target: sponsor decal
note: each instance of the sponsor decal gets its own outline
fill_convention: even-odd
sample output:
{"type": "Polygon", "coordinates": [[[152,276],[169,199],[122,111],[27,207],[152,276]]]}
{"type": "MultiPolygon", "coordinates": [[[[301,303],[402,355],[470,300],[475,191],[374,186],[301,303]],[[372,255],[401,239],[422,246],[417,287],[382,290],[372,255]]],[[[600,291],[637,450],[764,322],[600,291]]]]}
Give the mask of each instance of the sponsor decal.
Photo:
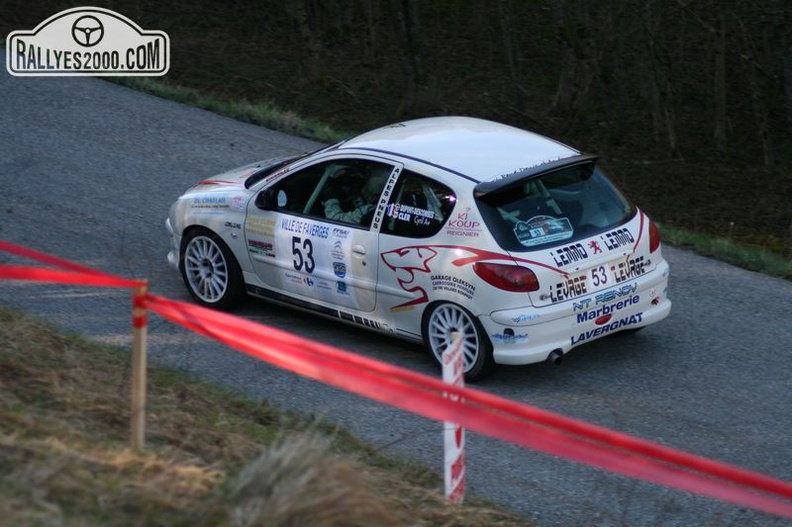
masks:
{"type": "Polygon", "coordinates": [[[267,177],[267,182],[269,182],[280,177],[281,176],[287,173],[291,170],[291,166],[287,166],[285,167],[280,169],[271,174],[267,177]]]}
{"type": "Polygon", "coordinates": [[[520,324],[526,322],[532,321],[538,319],[541,315],[533,313],[535,314],[525,314],[517,316],[512,318],[512,321],[516,324],[520,324]]]}
{"type": "Polygon", "coordinates": [[[573,311],[579,311],[591,309],[594,306],[608,303],[619,298],[632,296],[637,290],[637,283],[635,284],[625,285],[621,287],[599,293],[592,297],[578,300],[573,303],[573,311]]]}
{"type": "MultiPolygon", "coordinates": [[[[635,243],[635,239],[628,228],[620,228],[599,236],[600,241],[589,241],[587,244],[588,250],[581,243],[577,243],[552,250],[550,254],[557,266],[561,267],[583,261],[590,257],[590,255],[603,253],[603,246],[609,250],[616,250],[635,243]]],[[[523,245],[532,244],[532,239],[527,239],[527,243],[523,241],[515,227],[515,233],[523,245]]],[[[544,239],[535,243],[544,243],[544,239]]]]}
{"type": "Polygon", "coordinates": [[[75,7],[56,13],[39,24],[32,30],[16,30],[8,34],[6,41],[6,68],[12,76],[162,76],[168,72],[170,64],[170,40],[166,32],[155,30],[144,30],[133,21],[117,12],[102,7],[75,7]]]}
{"type": "Polygon", "coordinates": [[[410,222],[414,219],[414,223],[422,225],[428,225],[430,221],[434,219],[435,215],[434,211],[404,204],[395,203],[388,206],[386,210],[386,214],[388,217],[398,219],[398,220],[410,222]]]}
{"type": "Polygon", "coordinates": [[[330,226],[308,222],[292,218],[284,218],[281,222],[281,229],[286,231],[324,239],[329,237],[330,226]]]}
{"type": "MultiPolygon", "coordinates": [[[[587,278],[585,274],[573,276],[567,276],[563,281],[556,284],[550,288],[549,298],[552,303],[560,302],[571,298],[580,296],[588,293],[587,278]]],[[[543,298],[547,298],[543,294],[543,298]]]]}
{"type": "Polygon", "coordinates": [[[228,197],[220,195],[222,196],[202,196],[194,197],[190,206],[193,211],[198,214],[221,214],[224,210],[229,208],[230,201],[228,197]]]}
{"type": "Polygon", "coordinates": [[[248,239],[247,245],[250,252],[256,254],[262,254],[265,256],[273,258],[276,256],[274,252],[274,248],[272,243],[253,239],[248,239]]]}
{"type": "Polygon", "coordinates": [[[612,231],[600,236],[600,238],[608,249],[613,250],[629,245],[631,245],[636,241],[629,229],[625,228],[621,228],[614,231],[612,231]]]}
{"type": "Polygon", "coordinates": [[[508,334],[502,333],[500,334],[495,334],[489,335],[494,343],[504,345],[513,345],[520,344],[526,342],[529,338],[528,334],[508,334]]]}
{"type": "Polygon", "coordinates": [[[550,253],[556,264],[560,267],[581,261],[586,259],[590,256],[581,243],[576,243],[571,245],[559,248],[552,251],[550,253]]]}
{"type": "Polygon", "coordinates": [[[226,221],[224,224],[225,227],[235,229],[241,229],[241,224],[236,222],[234,222],[226,221]]]}
{"type": "Polygon", "coordinates": [[[520,221],[515,225],[514,230],[515,236],[521,245],[528,247],[546,243],[568,239],[573,235],[573,228],[568,218],[554,218],[550,216],[542,215],[535,216],[526,221],[520,221]]]}
{"type": "Polygon", "coordinates": [[[228,206],[228,198],[225,196],[205,196],[203,197],[197,197],[193,199],[193,205],[219,205],[228,206]]]}
{"type": "Polygon", "coordinates": [[[245,211],[245,201],[244,197],[240,196],[233,196],[231,199],[230,209],[238,211],[245,211]]]}
{"type": "Polygon", "coordinates": [[[481,223],[476,216],[470,216],[470,207],[464,209],[464,211],[457,213],[456,217],[448,221],[446,225],[446,234],[452,236],[479,237],[481,230],[481,223]]]}
{"type": "Polygon", "coordinates": [[[331,233],[334,238],[342,239],[346,239],[348,237],[350,230],[338,227],[333,227],[331,233]]]}
{"type": "Polygon", "coordinates": [[[606,325],[603,325],[594,329],[581,333],[577,337],[573,336],[571,338],[571,345],[575,345],[604,335],[610,332],[613,332],[628,326],[641,323],[643,313],[636,313],[636,314],[616,320],[606,325]]]}
{"type": "Polygon", "coordinates": [[[268,238],[273,238],[276,224],[275,220],[266,219],[259,217],[251,216],[247,218],[246,225],[246,229],[249,234],[253,234],[268,238]]]}
{"type": "Polygon", "coordinates": [[[551,158],[535,164],[520,168],[512,172],[507,174],[497,175],[491,178],[492,181],[503,179],[522,173],[530,169],[543,166],[544,165],[548,165],[567,156],[556,156],[558,157],[551,158]]]}
{"type": "Polygon", "coordinates": [[[614,265],[611,265],[611,270],[617,283],[619,283],[636,278],[646,273],[647,262],[645,260],[643,255],[635,258],[628,256],[625,261],[618,262],[614,265]]]}
{"type": "Polygon", "coordinates": [[[316,288],[321,290],[330,292],[330,293],[334,292],[335,286],[333,282],[330,282],[326,280],[317,279],[316,282],[316,288]]]}
{"type": "MultiPolygon", "coordinates": [[[[634,295],[624,300],[620,300],[615,303],[604,305],[596,309],[582,312],[577,314],[577,321],[579,324],[598,319],[603,316],[609,315],[633,305],[637,304],[640,300],[640,295],[634,295]]],[[[575,306],[579,305],[576,301],[575,306]]]]}
{"type": "Polygon", "coordinates": [[[303,277],[290,271],[284,271],[283,276],[290,282],[294,284],[300,285],[304,283],[303,281],[303,277]]]}
{"type": "Polygon", "coordinates": [[[336,292],[343,295],[349,295],[348,289],[346,283],[342,281],[338,281],[336,285],[336,292]]]}
{"type": "Polygon", "coordinates": [[[459,294],[471,300],[475,294],[475,286],[470,283],[459,278],[447,275],[431,275],[432,287],[434,291],[449,291],[459,294]]]}
{"type": "Polygon", "coordinates": [[[375,230],[379,229],[391,194],[396,180],[401,171],[401,167],[397,166],[391,174],[384,188],[374,215],[371,228],[375,230]]]}
{"type": "Polygon", "coordinates": [[[344,278],[346,275],[346,264],[341,262],[333,262],[333,270],[335,275],[339,278],[344,278]]]}
{"type": "Polygon", "coordinates": [[[340,261],[345,261],[345,254],[344,247],[341,241],[335,241],[331,250],[331,255],[333,260],[340,261]]]}

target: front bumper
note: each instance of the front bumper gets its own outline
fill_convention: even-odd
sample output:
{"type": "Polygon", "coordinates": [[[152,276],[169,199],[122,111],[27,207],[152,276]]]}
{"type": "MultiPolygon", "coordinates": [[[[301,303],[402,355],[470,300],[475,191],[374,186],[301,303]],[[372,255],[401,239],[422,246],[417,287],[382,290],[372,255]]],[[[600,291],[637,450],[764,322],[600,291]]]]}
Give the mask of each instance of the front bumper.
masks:
{"type": "Polygon", "coordinates": [[[173,267],[178,270],[180,257],[181,236],[176,234],[172,226],[169,218],[167,218],[165,223],[171,242],[171,246],[167,256],[168,263],[173,267]]]}
{"type": "Polygon", "coordinates": [[[669,266],[664,260],[657,268],[635,280],[616,288],[597,292],[584,298],[579,298],[539,308],[528,307],[493,312],[488,316],[481,316],[480,320],[492,342],[495,363],[510,365],[523,365],[545,361],[554,350],[564,354],[573,348],[618,331],[643,327],[660,321],[669,315],[672,303],[667,296],[669,266]]]}

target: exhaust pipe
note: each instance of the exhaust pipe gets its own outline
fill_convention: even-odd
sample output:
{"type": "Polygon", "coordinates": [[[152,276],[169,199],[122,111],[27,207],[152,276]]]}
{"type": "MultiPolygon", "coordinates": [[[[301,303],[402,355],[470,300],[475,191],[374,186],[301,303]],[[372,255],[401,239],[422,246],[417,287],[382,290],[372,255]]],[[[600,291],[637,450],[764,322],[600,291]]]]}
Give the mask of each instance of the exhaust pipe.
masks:
{"type": "Polygon", "coordinates": [[[563,359],[563,353],[559,348],[550,352],[548,356],[547,360],[555,365],[560,365],[563,359]]]}

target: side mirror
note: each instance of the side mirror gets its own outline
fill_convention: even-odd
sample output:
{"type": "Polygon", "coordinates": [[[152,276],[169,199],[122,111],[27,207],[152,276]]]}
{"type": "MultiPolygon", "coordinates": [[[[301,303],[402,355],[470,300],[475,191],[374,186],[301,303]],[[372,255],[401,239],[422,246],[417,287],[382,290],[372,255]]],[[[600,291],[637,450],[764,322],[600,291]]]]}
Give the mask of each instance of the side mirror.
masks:
{"type": "Polygon", "coordinates": [[[274,188],[270,187],[265,189],[258,193],[255,200],[255,206],[260,209],[265,210],[271,210],[275,209],[277,205],[276,192],[274,188]]]}

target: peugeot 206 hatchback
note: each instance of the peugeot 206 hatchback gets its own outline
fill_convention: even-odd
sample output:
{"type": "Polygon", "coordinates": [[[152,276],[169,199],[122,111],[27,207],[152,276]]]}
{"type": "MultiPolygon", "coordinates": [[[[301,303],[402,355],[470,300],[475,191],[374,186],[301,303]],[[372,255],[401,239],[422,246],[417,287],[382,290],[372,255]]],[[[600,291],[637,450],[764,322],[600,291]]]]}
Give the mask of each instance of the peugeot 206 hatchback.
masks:
{"type": "Polygon", "coordinates": [[[173,240],[168,259],[179,270],[188,289],[198,304],[225,309],[251,295],[401,338],[423,343],[439,363],[454,334],[463,336],[466,380],[474,381],[489,373],[496,364],[519,365],[559,359],[573,348],[615,332],[636,330],[664,319],[672,307],[667,295],[669,267],[663,258],[658,228],[610,182],[600,169],[596,157],[537,134],[501,124],[467,117],[437,117],[392,124],[304,155],[258,162],[199,182],[173,203],[166,224],[173,240]]]}

